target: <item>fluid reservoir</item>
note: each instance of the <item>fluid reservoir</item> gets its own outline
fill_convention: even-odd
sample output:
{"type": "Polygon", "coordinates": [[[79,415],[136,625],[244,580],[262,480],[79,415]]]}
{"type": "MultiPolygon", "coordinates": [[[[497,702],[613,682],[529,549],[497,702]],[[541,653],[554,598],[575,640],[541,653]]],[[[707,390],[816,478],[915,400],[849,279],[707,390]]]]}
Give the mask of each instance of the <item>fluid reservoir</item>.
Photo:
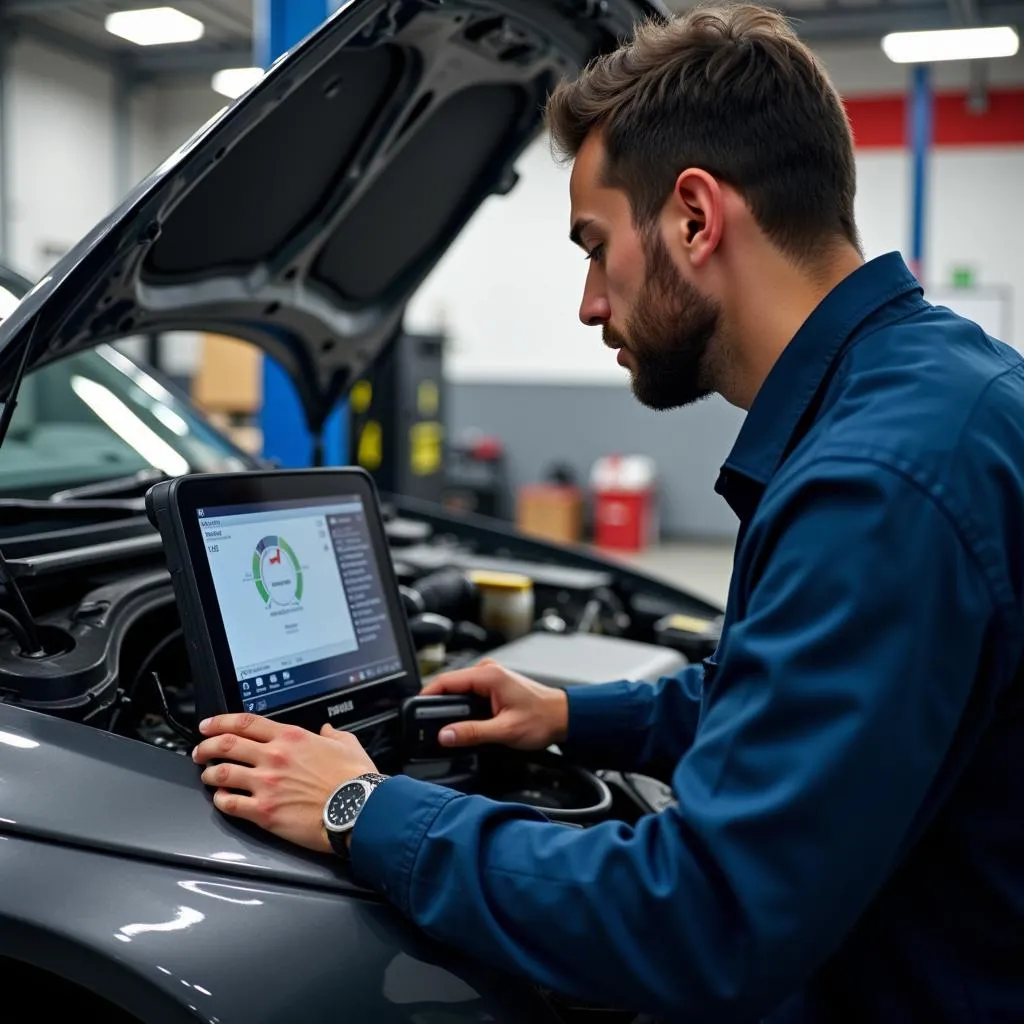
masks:
{"type": "Polygon", "coordinates": [[[481,623],[485,628],[495,630],[510,640],[526,635],[530,631],[534,616],[534,592],[532,579],[524,575],[494,571],[474,570],[466,575],[476,587],[479,595],[481,623]]]}

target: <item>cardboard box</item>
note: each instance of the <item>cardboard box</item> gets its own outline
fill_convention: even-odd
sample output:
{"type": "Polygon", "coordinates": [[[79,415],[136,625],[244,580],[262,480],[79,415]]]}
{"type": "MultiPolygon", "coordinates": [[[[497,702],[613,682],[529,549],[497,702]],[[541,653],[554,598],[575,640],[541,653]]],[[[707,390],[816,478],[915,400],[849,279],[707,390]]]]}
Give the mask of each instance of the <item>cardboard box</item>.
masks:
{"type": "Polygon", "coordinates": [[[236,445],[247,453],[258,456],[262,454],[263,438],[262,431],[257,424],[239,421],[245,418],[235,415],[215,410],[207,413],[206,417],[210,423],[224,434],[236,445]]]}
{"type": "Polygon", "coordinates": [[[552,484],[536,484],[520,487],[517,493],[516,510],[516,525],[523,533],[541,539],[557,543],[579,543],[582,533],[583,507],[583,494],[578,488],[552,484]]]}
{"type": "Polygon", "coordinates": [[[262,354],[255,346],[226,336],[205,334],[197,371],[192,381],[192,398],[203,410],[239,414],[252,414],[258,411],[262,403],[262,354]]]}

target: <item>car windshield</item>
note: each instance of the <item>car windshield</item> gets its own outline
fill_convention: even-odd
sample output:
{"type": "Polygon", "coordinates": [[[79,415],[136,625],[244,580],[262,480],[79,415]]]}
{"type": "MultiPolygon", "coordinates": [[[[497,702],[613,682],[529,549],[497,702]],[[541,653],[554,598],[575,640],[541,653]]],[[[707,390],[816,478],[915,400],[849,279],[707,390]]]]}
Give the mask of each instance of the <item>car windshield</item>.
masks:
{"type": "MultiPolygon", "coordinates": [[[[100,345],[97,349],[72,355],[25,375],[8,435],[0,452],[0,497],[46,497],[58,491],[151,470],[175,476],[190,472],[232,471],[247,468],[247,458],[199,415],[193,406],[148,371],[115,348],[100,345]]],[[[28,288],[26,281],[0,270],[0,321],[8,315],[28,288]]]]}

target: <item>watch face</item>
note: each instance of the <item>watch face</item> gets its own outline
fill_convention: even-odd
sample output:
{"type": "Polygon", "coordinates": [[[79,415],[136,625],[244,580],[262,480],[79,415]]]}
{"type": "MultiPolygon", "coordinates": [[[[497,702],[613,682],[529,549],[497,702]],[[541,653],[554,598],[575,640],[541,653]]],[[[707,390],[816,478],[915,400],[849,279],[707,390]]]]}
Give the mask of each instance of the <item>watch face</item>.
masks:
{"type": "Polygon", "coordinates": [[[324,816],[326,828],[333,831],[344,831],[352,827],[366,799],[368,786],[360,781],[353,781],[341,787],[331,798],[326,807],[324,816]]]}

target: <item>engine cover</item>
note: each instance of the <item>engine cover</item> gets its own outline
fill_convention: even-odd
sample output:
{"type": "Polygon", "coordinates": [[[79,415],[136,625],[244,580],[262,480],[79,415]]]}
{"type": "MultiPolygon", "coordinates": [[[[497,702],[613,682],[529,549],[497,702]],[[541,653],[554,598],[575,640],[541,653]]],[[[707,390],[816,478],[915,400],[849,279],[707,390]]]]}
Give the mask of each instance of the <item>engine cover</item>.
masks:
{"type": "Polygon", "coordinates": [[[513,641],[490,652],[487,657],[510,669],[539,682],[558,688],[576,684],[597,684],[623,679],[655,683],[660,677],[674,675],[689,663],[678,651],[661,646],[597,634],[570,634],[534,633],[513,641]]]}

